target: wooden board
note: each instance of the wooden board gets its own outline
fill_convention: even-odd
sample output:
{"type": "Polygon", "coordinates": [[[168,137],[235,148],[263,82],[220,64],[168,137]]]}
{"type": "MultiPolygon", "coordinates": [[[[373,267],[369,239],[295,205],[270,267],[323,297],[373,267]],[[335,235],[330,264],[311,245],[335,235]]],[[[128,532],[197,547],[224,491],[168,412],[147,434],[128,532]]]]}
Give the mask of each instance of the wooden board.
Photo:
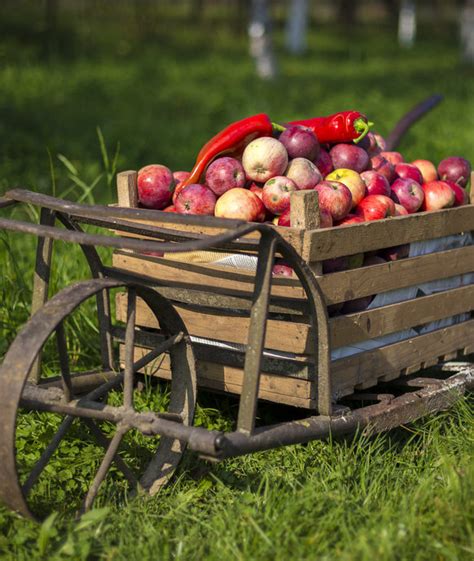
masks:
{"type": "MultiPolygon", "coordinates": [[[[474,309],[474,284],[463,287],[375,309],[333,318],[329,320],[331,343],[332,348],[340,347],[386,335],[416,326],[425,324],[474,309]]],[[[175,305],[191,335],[213,339],[219,341],[236,343],[245,345],[248,339],[249,317],[231,315],[220,309],[213,311],[192,310],[175,305]]],[[[267,325],[265,348],[299,354],[312,354],[315,350],[315,339],[310,325],[306,323],[269,319],[267,325]]],[[[144,327],[159,328],[155,316],[140,298],[137,302],[137,324],[144,327]]],[[[126,321],[126,293],[118,293],[117,298],[117,320],[126,321]]]]}
{"type": "MultiPolygon", "coordinates": [[[[286,378],[262,373],[260,380],[259,398],[274,402],[298,407],[309,408],[311,404],[311,382],[292,378],[286,378]]],[[[197,371],[198,383],[200,387],[236,394],[240,394],[243,377],[243,369],[205,361],[197,361],[197,371]]],[[[171,376],[169,355],[163,355],[146,367],[144,373],[164,379],[169,380],[171,376]]],[[[150,350],[136,345],[134,356],[135,361],[143,357],[150,350]]],[[[124,346],[120,344],[120,357],[122,363],[124,356],[124,346]]]]}
{"type": "MultiPolygon", "coordinates": [[[[431,366],[442,360],[470,350],[474,339],[474,319],[466,322],[445,328],[407,340],[338,360],[332,362],[331,375],[334,399],[338,399],[351,394],[356,390],[374,386],[381,380],[392,380],[403,374],[413,373],[427,366],[431,366]]],[[[299,407],[314,409],[317,404],[317,384],[307,381],[262,374],[259,397],[277,403],[282,403],[299,407]]],[[[198,382],[201,387],[237,394],[241,391],[243,372],[241,368],[227,366],[205,361],[198,361],[198,382]]],[[[146,373],[165,379],[170,379],[169,357],[165,356],[159,358],[146,369],[146,373]]],[[[143,347],[137,347],[135,356],[136,360],[146,352],[143,347]]]]}
{"type": "MultiPolygon", "coordinates": [[[[467,273],[474,271],[474,245],[461,248],[449,250],[377,265],[339,272],[321,276],[317,279],[328,305],[380,293],[425,283],[467,273]]],[[[113,265],[118,268],[147,276],[163,282],[171,282],[179,286],[191,285],[212,291],[216,289],[222,293],[237,294],[238,292],[249,293],[253,291],[253,284],[255,276],[253,272],[208,264],[184,263],[161,258],[118,251],[113,254],[113,265]]],[[[305,299],[305,294],[298,278],[274,277],[271,294],[276,297],[295,299],[305,299]]]]}
{"type": "Polygon", "coordinates": [[[351,225],[346,227],[323,229],[305,232],[304,246],[309,245],[308,253],[309,261],[316,261],[364,252],[424,240],[433,239],[472,230],[474,226],[474,205],[468,205],[460,207],[447,209],[431,212],[426,212],[351,225]]]}

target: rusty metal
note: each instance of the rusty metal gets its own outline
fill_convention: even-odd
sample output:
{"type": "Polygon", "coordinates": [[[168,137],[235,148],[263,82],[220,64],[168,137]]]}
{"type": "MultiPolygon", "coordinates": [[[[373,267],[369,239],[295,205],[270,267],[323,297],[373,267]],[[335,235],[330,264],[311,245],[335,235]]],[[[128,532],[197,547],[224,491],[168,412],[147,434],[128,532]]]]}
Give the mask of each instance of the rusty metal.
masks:
{"type": "MultiPolygon", "coordinates": [[[[160,295],[146,287],[134,286],[138,296],[145,301],[155,314],[166,337],[164,342],[131,366],[134,373],[164,351],[170,352],[172,369],[171,394],[168,415],[145,413],[139,414],[131,407],[112,407],[100,401],[111,389],[119,387],[123,380],[123,373],[117,373],[115,377],[99,386],[83,398],[79,397],[69,400],[67,394],[74,391],[73,376],[69,383],[60,387],[42,384],[34,385],[26,382],[32,365],[49,337],[82,302],[102,291],[125,286],[122,281],[102,278],[75,284],[63,290],[46,303],[27,323],[20,332],[7,353],[0,369],[0,379],[4,396],[0,416],[2,427],[0,435],[0,462],[3,468],[0,474],[0,495],[7,505],[26,516],[34,516],[28,506],[24,491],[29,491],[66,432],[71,419],[108,420],[128,429],[136,427],[146,434],[162,434],[156,453],[142,475],[149,487],[158,485],[173,472],[185,448],[186,427],[191,422],[194,409],[196,386],[194,357],[184,325],[172,306],[160,295]],[[20,407],[41,411],[52,411],[67,415],[58,436],[54,437],[33,470],[23,489],[16,472],[15,447],[15,430],[17,412],[20,407]]],[[[96,484],[103,479],[101,470],[87,501],[88,506],[96,493],[96,484]]]]}
{"type": "Polygon", "coordinates": [[[20,202],[39,205],[42,209],[40,225],[0,218],[0,228],[39,236],[37,266],[44,267],[38,286],[42,304],[16,337],[0,367],[0,381],[3,393],[0,403],[0,465],[0,496],[7,505],[26,516],[34,517],[28,504],[28,496],[74,421],[84,423],[105,453],[83,502],[83,510],[90,509],[113,461],[134,490],[139,487],[151,494],[156,493],[171,477],[187,446],[203,457],[217,460],[285,445],[345,434],[362,429],[371,432],[386,430],[447,406],[474,385],[474,368],[469,364],[453,367],[454,374],[438,369],[439,377],[409,376],[357,393],[335,404],[331,388],[329,327],[326,306],[317,278],[299,254],[270,225],[203,217],[162,213],[159,220],[164,224],[191,224],[224,230],[214,235],[181,232],[167,228],[137,224],[134,220],[154,220],[154,211],[82,205],[15,188],[0,199],[0,209],[20,202]],[[143,252],[172,252],[222,248],[259,250],[253,295],[219,293],[219,289],[182,286],[104,266],[95,246],[143,252]],[[227,434],[191,426],[196,398],[196,357],[245,369],[236,430],[227,434]],[[255,428],[259,382],[262,371],[316,381],[317,414],[302,420],[255,428]],[[243,349],[220,349],[201,342],[192,342],[179,315],[181,306],[196,310],[224,310],[229,314],[250,316],[248,345],[243,349]],[[88,298],[96,298],[102,368],[93,372],[71,372],[64,329],[69,315],[88,298]],[[18,476],[15,454],[16,419],[20,408],[63,415],[64,420],[22,484],[18,476]],[[304,360],[267,357],[264,347],[267,319],[279,316],[309,320],[317,343],[314,355],[304,360]],[[167,412],[139,412],[134,409],[133,392],[137,372],[166,352],[170,355],[171,375],[170,403],[167,412]],[[52,239],[80,244],[90,267],[93,280],[81,282],[66,288],[45,303],[51,258],[52,239]],[[139,430],[143,435],[160,437],[156,452],[142,474],[135,474],[120,455],[120,445],[128,430],[139,430]],[[281,255],[294,270],[306,295],[305,301],[271,297],[272,267],[275,254],[281,255]],[[42,379],[38,368],[35,385],[27,381],[47,340],[54,333],[56,337],[60,369],[59,376],[42,379]],[[125,327],[112,325],[110,292],[117,287],[128,291],[125,327]],[[144,300],[160,325],[160,333],[143,332],[135,327],[137,298],[144,300]],[[87,234],[80,224],[90,224],[154,238],[150,240],[87,234]],[[116,432],[110,440],[97,425],[101,420],[116,424],[116,432]],[[114,358],[114,341],[124,344],[123,370],[114,358]],[[106,397],[113,390],[122,392],[122,406],[108,405],[106,397]],[[140,359],[134,359],[135,343],[151,350],[140,359]],[[53,227],[55,217],[65,228],[53,227]]]}

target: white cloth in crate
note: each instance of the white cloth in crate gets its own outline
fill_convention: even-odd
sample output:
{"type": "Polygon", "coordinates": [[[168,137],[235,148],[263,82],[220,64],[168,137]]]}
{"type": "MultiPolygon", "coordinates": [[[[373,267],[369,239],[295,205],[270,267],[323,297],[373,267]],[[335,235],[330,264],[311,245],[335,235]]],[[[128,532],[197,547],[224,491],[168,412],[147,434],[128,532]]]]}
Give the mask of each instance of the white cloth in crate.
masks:
{"type": "MultiPolygon", "coordinates": [[[[464,274],[413,286],[378,294],[367,308],[372,309],[393,304],[442,291],[460,287],[474,283],[474,273],[464,274]]],[[[397,342],[469,319],[469,314],[460,314],[455,316],[436,321],[422,327],[409,329],[394,333],[381,337],[360,342],[355,345],[346,346],[333,349],[331,355],[333,360],[345,357],[397,342]]],[[[467,233],[413,243],[410,245],[409,258],[463,247],[473,244],[473,238],[470,232],[467,233]]],[[[241,254],[235,254],[212,262],[216,265],[225,266],[255,271],[257,264],[257,257],[241,254]]],[[[285,357],[289,353],[280,353],[272,351],[271,355],[285,357]]]]}

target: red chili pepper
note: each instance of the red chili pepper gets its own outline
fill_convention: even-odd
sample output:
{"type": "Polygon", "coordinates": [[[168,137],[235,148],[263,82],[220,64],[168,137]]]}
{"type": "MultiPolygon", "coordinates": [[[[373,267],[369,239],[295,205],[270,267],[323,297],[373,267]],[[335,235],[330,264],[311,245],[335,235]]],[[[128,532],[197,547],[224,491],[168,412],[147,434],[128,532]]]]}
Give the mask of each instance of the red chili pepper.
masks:
{"type": "Polygon", "coordinates": [[[181,185],[185,186],[194,183],[198,183],[208,165],[218,156],[225,154],[239,153],[247,144],[256,138],[264,136],[272,136],[273,130],[284,130],[281,126],[271,122],[269,117],[265,114],[258,114],[233,123],[228,126],[208,141],[201,149],[198,155],[190,176],[181,185]]]}
{"type": "Polygon", "coordinates": [[[311,129],[316,135],[320,143],[336,143],[353,141],[357,143],[365,137],[373,123],[368,122],[367,117],[356,111],[347,111],[324,117],[320,117],[309,119],[289,122],[288,125],[300,125],[311,129]]]}

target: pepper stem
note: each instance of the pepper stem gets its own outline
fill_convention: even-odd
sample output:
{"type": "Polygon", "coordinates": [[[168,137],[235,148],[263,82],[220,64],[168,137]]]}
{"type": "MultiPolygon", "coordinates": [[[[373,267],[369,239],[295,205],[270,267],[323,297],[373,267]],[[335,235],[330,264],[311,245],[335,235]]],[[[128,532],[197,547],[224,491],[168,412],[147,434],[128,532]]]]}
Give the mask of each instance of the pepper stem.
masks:
{"type": "Polygon", "coordinates": [[[286,127],[283,126],[277,123],[272,122],[272,127],[274,132],[280,132],[280,133],[286,130],[286,127]]]}
{"type": "Polygon", "coordinates": [[[354,129],[360,135],[352,141],[357,144],[359,142],[366,136],[370,129],[374,124],[373,122],[368,122],[363,118],[359,118],[354,121],[353,125],[354,129]]]}

